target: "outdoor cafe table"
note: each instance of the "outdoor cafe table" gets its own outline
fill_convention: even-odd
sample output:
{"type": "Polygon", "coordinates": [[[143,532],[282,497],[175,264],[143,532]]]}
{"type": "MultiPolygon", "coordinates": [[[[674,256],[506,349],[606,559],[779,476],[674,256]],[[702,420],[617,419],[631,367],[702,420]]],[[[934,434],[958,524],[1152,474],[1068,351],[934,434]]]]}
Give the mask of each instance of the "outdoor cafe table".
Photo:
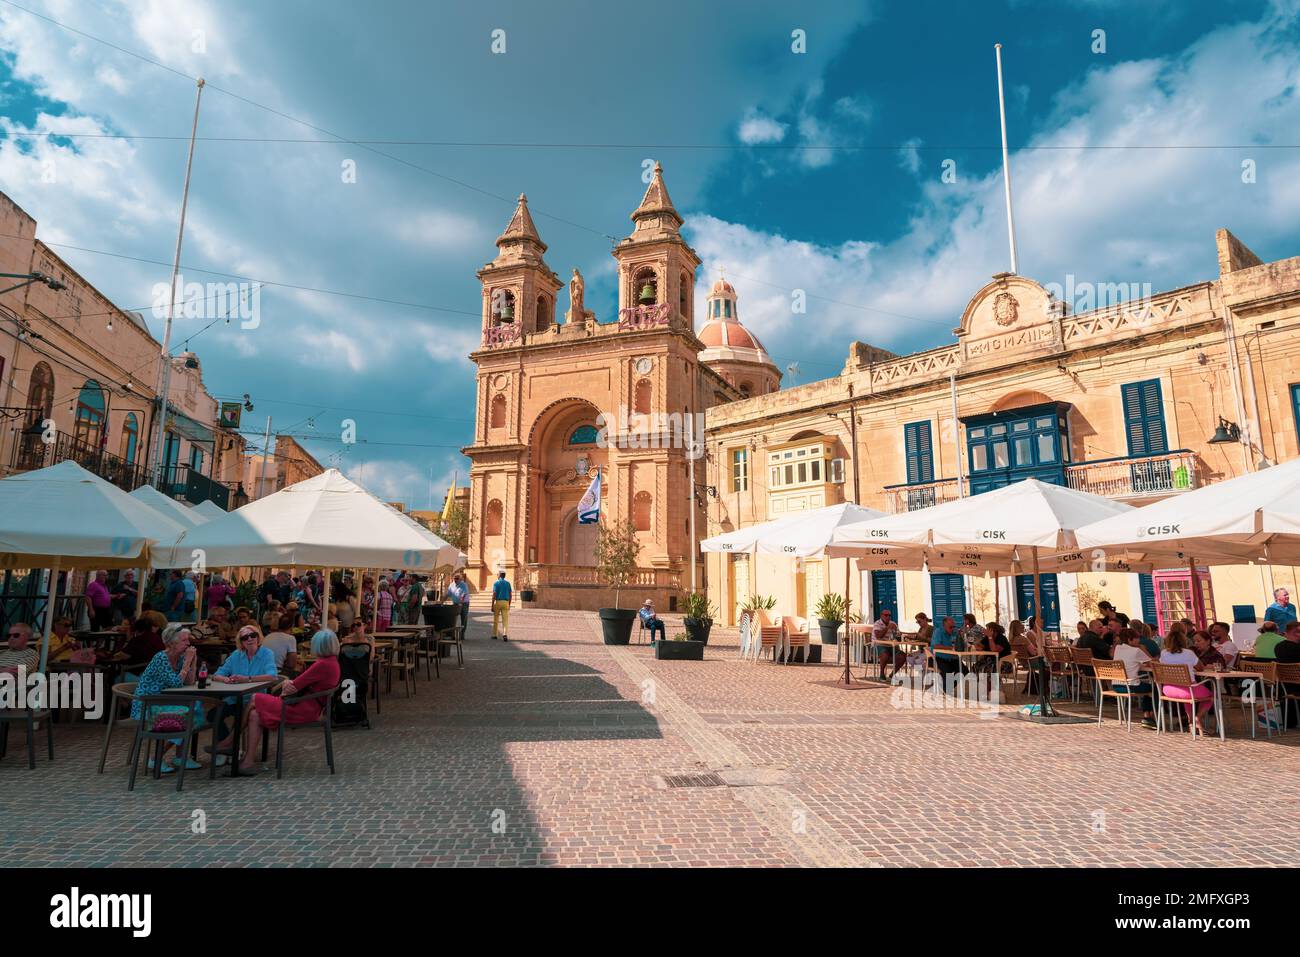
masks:
{"type": "MultiPolygon", "coordinates": [[[[1213,671],[1195,672],[1195,680],[1214,679],[1213,689],[1214,693],[1213,703],[1216,721],[1221,741],[1226,741],[1226,730],[1224,720],[1223,689],[1223,682],[1229,679],[1248,680],[1262,683],[1262,676],[1256,672],[1228,670],[1219,672],[1213,671]]],[[[1140,670],[1148,671],[1151,662],[1141,662],[1140,670]]],[[[1255,735],[1255,721],[1252,716],[1250,720],[1253,738],[1255,735]]]]}
{"type": "MultiPolygon", "coordinates": [[[[963,671],[968,673],[971,660],[982,656],[994,658],[994,669],[989,674],[996,677],[997,673],[997,661],[999,656],[997,651],[971,650],[958,651],[943,647],[935,647],[935,655],[944,654],[958,658],[963,671]]],[[[959,701],[965,702],[965,681],[957,680],[959,701]]]]}
{"type": "MultiPolygon", "coordinates": [[[[200,689],[196,683],[163,690],[162,694],[173,694],[179,697],[209,699],[216,703],[229,696],[242,696],[262,691],[278,683],[281,679],[277,678],[235,683],[215,683],[210,680],[205,688],[200,689]]],[[[234,722],[230,776],[239,777],[239,750],[242,720],[238,719],[234,722]]],[[[215,778],[217,756],[214,752],[210,766],[210,778],[215,778]]],[[[213,724],[213,745],[217,742],[218,726],[213,724]]],[[[256,747],[258,742],[250,742],[248,747],[256,747]]]]}

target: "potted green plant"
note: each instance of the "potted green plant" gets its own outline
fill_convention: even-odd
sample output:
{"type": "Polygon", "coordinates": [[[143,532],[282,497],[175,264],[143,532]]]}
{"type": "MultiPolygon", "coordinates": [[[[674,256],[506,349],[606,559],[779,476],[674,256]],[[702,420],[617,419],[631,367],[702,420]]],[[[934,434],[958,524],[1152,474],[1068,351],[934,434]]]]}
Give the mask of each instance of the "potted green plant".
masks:
{"type": "Polygon", "coordinates": [[[692,660],[703,661],[704,642],[688,639],[688,635],[684,633],[679,633],[667,640],[660,640],[655,642],[655,658],[661,660],[692,660]]]}
{"type": "Polygon", "coordinates": [[[604,643],[610,645],[629,645],[633,625],[637,616],[636,610],[621,609],[619,601],[620,589],[629,582],[635,570],[640,545],[634,524],[629,519],[599,525],[594,552],[597,569],[600,576],[615,592],[614,608],[601,608],[599,612],[604,643]]]}
{"type": "Polygon", "coordinates": [[[818,619],[822,643],[828,645],[838,644],[838,630],[845,621],[848,613],[848,603],[845,597],[836,593],[827,593],[820,598],[815,608],[818,619]]]}
{"type": "Polygon", "coordinates": [[[685,595],[682,606],[684,616],[683,623],[689,640],[698,641],[703,645],[707,645],[709,634],[717,611],[704,593],[690,592],[685,595]]]}

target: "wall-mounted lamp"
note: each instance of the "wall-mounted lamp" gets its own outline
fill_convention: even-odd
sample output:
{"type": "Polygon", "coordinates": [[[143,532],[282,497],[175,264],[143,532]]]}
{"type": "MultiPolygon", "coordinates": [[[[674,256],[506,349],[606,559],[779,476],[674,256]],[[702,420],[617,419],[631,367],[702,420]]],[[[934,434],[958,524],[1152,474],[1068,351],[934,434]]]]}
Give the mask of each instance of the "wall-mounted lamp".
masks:
{"type": "Polygon", "coordinates": [[[1220,416],[1218,425],[1212,437],[1208,439],[1208,444],[1222,444],[1240,441],[1240,431],[1238,426],[1235,422],[1231,422],[1220,416]]]}

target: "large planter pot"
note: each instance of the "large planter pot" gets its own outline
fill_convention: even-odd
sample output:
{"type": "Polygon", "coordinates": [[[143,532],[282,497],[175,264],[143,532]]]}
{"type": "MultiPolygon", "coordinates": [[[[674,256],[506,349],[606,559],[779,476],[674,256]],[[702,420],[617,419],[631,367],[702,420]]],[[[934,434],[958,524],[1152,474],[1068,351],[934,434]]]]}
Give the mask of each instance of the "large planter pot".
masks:
{"type": "Polygon", "coordinates": [[[703,642],[691,640],[657,640],[655,644],[655,658],[662,660],[703,660],[703,651],[705,646],[703,642]]]}
{"type": "Polygon", "coordinates": [[[459,623],[459,605],[449,604],[434,604],[422,606],[422,613],[425,625],[441,630],[451,628],[459,623]]]}
{"type": "Polygon", "coordinates": [[[838,643],[838,630],[843,622],[836,620],[818,619],[822,644],[834,645],[838,643]]]}
{"type": "Polygon", "coordinates": [[[629,645],[632,629],[637,617],[637,611],[628,609],[605,608],[598,610],[602,625],[603,640],[605,645],[629,645]]]}
{"type": "Polygon", "coordinates": [[[713,619],[701,619],[689,617],[683,617],[683,624],[689,641],[698,642],[702,645],[707,645],[709,634],[713,623],[713,619]]]}

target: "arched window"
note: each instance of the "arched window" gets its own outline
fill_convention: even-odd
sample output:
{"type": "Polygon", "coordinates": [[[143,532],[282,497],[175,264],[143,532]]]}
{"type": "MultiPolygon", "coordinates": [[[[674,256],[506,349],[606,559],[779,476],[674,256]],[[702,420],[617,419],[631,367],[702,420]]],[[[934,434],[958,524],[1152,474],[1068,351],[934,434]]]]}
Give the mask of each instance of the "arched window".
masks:
{"type": "Polygon", "coordinates": [[[498,288],[491,291],[491,311],[493,324],[514,322],[516,317],[515,308],[515,295],[510,289],[498,288]]]}
{"type": "Polygon", "coordinates": [[[32,370],[28,390],[28,405],[31,410],[27,424],[28,429],[38,427],[41,421],[51,417],[54,397],[54,380],[51,368],[46,362],[42,361],[36,363],[32,370]]]}
{"type": "Polygon", "coordinates": [[[634,279],[632,292],[633,304],[637,306],[657,304],[661,301],[659,292],[657,275],[652,267],[644,267],[636,272],[634,279]],[[648,287],[649,290],[648,296],[642,297],[648,287]]]}
{"type": "Polygon", "coordinates": [[[598,437],[598,431],[594,425],[587,424],[578,427],[570,434],[568,444],[572,446],[583,445],[593,445],[597,443],[598,437]]]}
{"type": "Polygon", "coordinates": [[[640,379],[636,384],[634,396],[634,413],[645,415],[651,413],[652,405],[653,383],[648,379],[640,379]]]}
{"type": "Polygon", "coordinates": [[[106,400],[103,390],[94,379],[86,381],[79,393],[75,409],[74,436],[77,442],[93,447],[99,447],[104,431],[106,400]]]}
{"type": "Polygon", "coordinates": [[[506,424],[506,397],[502,394],[498,394],[491,399],[489,424],[491,429],[504,428],[506,424]]]}
{"type": "Polygon", "coordinates": [[[503,507],[500,500],[494,499],[488,503],[486,515],[485,530],[485,535],[498,535],[502,534],[503,521],[503,507]]]}
{"type": "Polygon", "coordinates": [[[746,381],[739,384],[739,390],[744,398],[749,398],[753,393],[753,388],[751,382],[746,381]]]}
{"type": "Polygon", "coordinates": [[[641,491],[634,496],[633,505],[633,523],[637,531],[649,531],[652,526],[652,495],[647,491],[641,491]]]}
{"type": "Polygon", "coordinates": [[[139,435],[138,421],[134,412],[127,414],[124,420],[119,449],[119,457],[128,465],[134,464],[136,458],[139,435]]]}
{"type": "Polygon", "coordinates": [[[536,301],[536,331],[542,332],[548,329],[552,323],[552,314],[550,301],[545,296],[539,295],[536,301]]]}
{"type": "Polygon", "coordinates": [[[689,278],[687,273],[682,272],[679,278],[679,313],[683,319],[690,320],[690,315],[689,278]]]}

